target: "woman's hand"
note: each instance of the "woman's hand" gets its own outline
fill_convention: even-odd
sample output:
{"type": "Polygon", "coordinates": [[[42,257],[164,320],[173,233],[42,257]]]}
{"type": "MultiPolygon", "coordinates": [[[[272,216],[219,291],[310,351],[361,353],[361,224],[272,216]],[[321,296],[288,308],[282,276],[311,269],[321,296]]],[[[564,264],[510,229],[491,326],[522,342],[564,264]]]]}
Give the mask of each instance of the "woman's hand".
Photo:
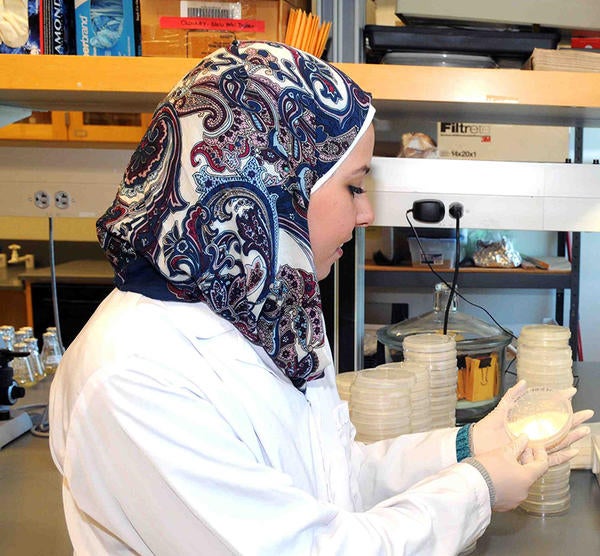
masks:
{"type": "MultiPolygon", "coordinates": [[[[517,399],[525,392],[527,385],[525,381],[521,380],[506,392],[495,409],[473,426],[472,435],[472,447],[474,456],[496,449],[510,443],[511,439],[506,431],[504,423],[506,415],[517,399]]],[[[549,465],[553,466],[568,461],[577,454],[577,449],[570,448],[571,444],[591,433],[588,426],[578,426],[590,419],[594,414],[593,410],[584,410],[574,413],[571,430],[559,445],[553,448],[549,454],[549,465]]],[[[570,400],[576,392],[576,388],[569,388],[560,391],[565,398],[570,400]]]]}
{"type": "Polygon", "coordinates": [[[548,468],[549,458],[543,448],[527,448],[528,439],[524,434],[508,443],[491,451],[480,454],[476,458],[487,471],[493,484],[495,497],[492,509],[499,512],[512,510],[520,504],[527,497],[529,488],[548,468]]]}
{"type": "Polygon", "coordinates": [[[570,447],[573,443],[590,434],[591,430],[589,426],[578,426],[582,423],[592,418],[594,414],[593,410],[588,409],[574,413],[572,426],[570,431],[564,439],[556,446],[549,450],[549,462],[550,466],[561,464],[575,457],[580,450],[570,447]]]}
{"type": "Polygon", "coordinates": [[[525,391],[527,387],[526,382],[522,380],[508,390],[504,395],[496,407],[486,416],[472,426],[472,451],[474,456],[497,449],[504,446],[512,441],[505,428],[505,419],[508,412],[515,402],[525,391]]]}

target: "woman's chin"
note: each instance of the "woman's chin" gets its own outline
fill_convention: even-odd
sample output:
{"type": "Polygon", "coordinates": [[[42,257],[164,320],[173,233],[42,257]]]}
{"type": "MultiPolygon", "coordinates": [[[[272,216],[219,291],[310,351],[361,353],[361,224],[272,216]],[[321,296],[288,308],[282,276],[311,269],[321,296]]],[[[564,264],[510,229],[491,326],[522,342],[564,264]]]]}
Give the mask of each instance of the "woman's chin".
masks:
{"type": "Polygon", "coordinates": [[[317,269],[316,276],[317,274],[317,281],[321,281],[328,277],[331,271],[331,266],[324,269],[317,269]]]}

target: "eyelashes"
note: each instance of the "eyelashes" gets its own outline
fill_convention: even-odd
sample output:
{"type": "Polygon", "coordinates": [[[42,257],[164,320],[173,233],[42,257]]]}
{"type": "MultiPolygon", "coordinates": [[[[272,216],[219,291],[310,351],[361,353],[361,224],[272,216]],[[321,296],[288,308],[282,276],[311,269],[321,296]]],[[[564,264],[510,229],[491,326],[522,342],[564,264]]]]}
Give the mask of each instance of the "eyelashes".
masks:
{"type": "Polygon", "coordinates": [[[356,195],[364,194],[365,193],[365,189],[359,186],[349,185],[348,188],[351,193],[353,196],[356,195]]]}

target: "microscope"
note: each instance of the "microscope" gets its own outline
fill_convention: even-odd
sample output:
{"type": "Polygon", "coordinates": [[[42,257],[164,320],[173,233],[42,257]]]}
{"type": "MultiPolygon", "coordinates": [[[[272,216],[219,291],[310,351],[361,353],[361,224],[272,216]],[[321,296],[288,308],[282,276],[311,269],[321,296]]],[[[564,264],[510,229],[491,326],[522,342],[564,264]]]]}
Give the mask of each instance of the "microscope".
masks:
{"type": "Polygon", "coordinates": [[[6,349],[0,349],[0,449],[13,440],[32,429],[33,424],[28,413],[9,408],[16,403],[18,399],[25,397],[25,389],[17,384],[13,377],[13,370],[9,364],[15,357],[26,357],[30,354],[26,352],[16,352],[6,349]]]}

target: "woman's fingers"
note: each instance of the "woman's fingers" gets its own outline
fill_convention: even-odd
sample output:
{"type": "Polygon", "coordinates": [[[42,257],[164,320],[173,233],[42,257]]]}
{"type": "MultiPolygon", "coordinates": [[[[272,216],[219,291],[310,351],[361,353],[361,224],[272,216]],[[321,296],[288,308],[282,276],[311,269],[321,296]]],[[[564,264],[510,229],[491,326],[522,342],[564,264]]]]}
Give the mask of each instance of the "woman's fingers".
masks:
{"type": "Polygon", "coordinates": [[[578,426],[582,423],[590,419],[594,416],[594,411],[590,409],[579,411],[573,414],[572,429],[578,426]]]}
{"type": "Polygon", "coordinates": [[[579,452],[579,450],[575,448],[567,448],[548,455],[548,463],[550,467],[558,465],[566,462],[570,460],[576,456],[579,452]]]}
{"type": "Polygon", "coordinates": [[[560,443],[554,447],[549,450],[549,453],[554,453],[569,447],[574,443],[581,439],[590,434],[591,430],[589,426],[582,426],[575,429],[572,429],[560,443]]]}
{"type": "Polygon", "coordinates": [[[499,402],[498,407],[505,411],[509,409],[514,403],[514,401],[524,394],[527,388],[527,384],[525,380],[520,380],[519,382],[507,390],[499,402]]]}

